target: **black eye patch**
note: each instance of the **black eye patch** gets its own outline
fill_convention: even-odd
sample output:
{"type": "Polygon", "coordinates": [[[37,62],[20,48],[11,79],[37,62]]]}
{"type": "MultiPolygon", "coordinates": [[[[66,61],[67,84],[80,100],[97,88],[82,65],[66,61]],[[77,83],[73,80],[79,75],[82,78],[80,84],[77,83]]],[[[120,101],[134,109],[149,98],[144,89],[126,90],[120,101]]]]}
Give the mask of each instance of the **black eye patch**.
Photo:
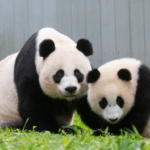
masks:
{"type": "Polygon", "coordinates": [[[79,83],[83,81],[84,75],[77,69],[75,69],[74,72],[74,74],[77,79],[79,83]]]}
{"type": "Polygon", "coordinates": [[[99,103],[100,107],[103,109],[105,109],[107,105],[107,102],[106,98],[102,98],[102,99],[99,103]]]}
{"type": "Polygon", "coordinates": [[[58,70],[55,74],[54,76],[53,74],[53,78],[56,83],[60,83],[61,80],[64,75],[64,71],[62,69],[58,70]]]}
{"type": "Polygon", "coordinates": [[[121,109],[124,105],[124,100],[119,96],[118,96],[116,101],[118,105],[118,107],[119,105],[121,109]]]}

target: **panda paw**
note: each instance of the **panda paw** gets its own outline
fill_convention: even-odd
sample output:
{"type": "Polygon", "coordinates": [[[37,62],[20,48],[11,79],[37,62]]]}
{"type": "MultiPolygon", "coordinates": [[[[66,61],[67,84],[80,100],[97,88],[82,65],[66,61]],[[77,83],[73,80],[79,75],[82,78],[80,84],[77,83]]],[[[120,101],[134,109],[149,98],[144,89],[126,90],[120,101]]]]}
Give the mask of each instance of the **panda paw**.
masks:
{"type": "Polygon", "coordinates": [[[95,136],[101,136],[99,135],[104,136],[106,135],[102,132],[102,130],[101,129],[97,129],[95,130],[94,130],[92,135],[95,136]]]}
{"type": "Polygon", "coordinates": [[[82,133],[83,132],[83,128],[80,128],[82,127],[75,125],[71,125],[73,126],[62,126],[59,131],[59,133],[71,134],[75,134],[82,133]]]}

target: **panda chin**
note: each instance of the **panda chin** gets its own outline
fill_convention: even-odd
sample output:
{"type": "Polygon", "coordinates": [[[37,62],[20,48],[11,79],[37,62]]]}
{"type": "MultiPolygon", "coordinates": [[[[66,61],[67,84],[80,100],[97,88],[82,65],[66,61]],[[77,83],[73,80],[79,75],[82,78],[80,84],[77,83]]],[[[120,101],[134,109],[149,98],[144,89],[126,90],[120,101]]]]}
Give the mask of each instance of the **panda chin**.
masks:
{"type": "Polygon", "coordinates": [[[66,95],[68,96],[64,96],[67,97],[76,97],[76,95],[66,95]]]}
{"type": "Polygon", "coordinates": [[[110,124],[114,125],[118,123],[118,121],[114,122],[110,122],[109,120],[109,124],[110,124]]]}
{"type": "Polygon", "coordinates": [[[76,99],[76,96],[78,95],[62,95],[66,98],[64,99],[71,100],[76,99]]]}
{"type": "Polygon", "coordinates": [[[116,120],[118,121],[112,121],[106,120],[108,123],[114,125],[119,123],[120,119],[116,120]]]}
{"type": "Polygon", "coordinates": [[[63,98],[63,99],[70,100],[76,99],[78,95],[75,93],[71,94],[65,93],[60,92],[63,98]]]}

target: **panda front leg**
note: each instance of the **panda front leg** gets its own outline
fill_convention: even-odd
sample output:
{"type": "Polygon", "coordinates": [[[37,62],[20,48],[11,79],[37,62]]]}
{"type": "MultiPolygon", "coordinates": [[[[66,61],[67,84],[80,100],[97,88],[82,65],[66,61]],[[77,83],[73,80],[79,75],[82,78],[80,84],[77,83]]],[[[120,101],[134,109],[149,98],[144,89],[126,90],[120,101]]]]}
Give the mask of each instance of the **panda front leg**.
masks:
{"type": "Polygon", "coordinates": [[[31,115],[33,116],[28,117],[30,118],[24,119],[24,125],[23,129],[31,130],[34,129],[36,131],[40,132],[45,131],[49,131],[53,133],[58,133],[58,127],[57,123],[55,119],[51,117],[52,118],[48,117],[50,118],[43,118],[41,115],[40,117],[36,115],[31,115]]]}
{"type": "Polygon", "coordinates": [[[45,131],[49,131],[53,133],[58,133],[58,129],[59,129],[57,122],[54,117],[52,111],[52,110],[49,105],[46,107],[41,104],[37,105],[37,102],[35,106],[35,104],[29,101],[27,102],[26,100],[26,102],[19,104],[19,112],[21,117],[22,117],[24,125],[23,124],[23,129],[27,130],[31,130],[33,129],[39,132],[45,131]]]}
{"type": "Polygon", "coordinates": [[[100,129],[102,126],[104,122],[103,119],[93,112],[87,100],[87,96],[84,96],[84,97],[78,100],[76,104],[77,113],[80,115],[82,121],[89,127],[94,130],[100,129]]]}
{"type": "Polygon", "coordinates": [[[119,135],[120,135],[121,131],[120,133],[121,129],[120,130],[119,126],[112,125],[105,123],[106,124],[102,124],[104,125],[99,129],[94,130],[93,133],[94,136],[101,136],[99,135],[104,136],[108,134],[119,135]]]}
{"type": "Polygon", "coordinates": [[[105,136],[105,135],[102,129],[98,129],[94,130],[92,135],[95,136],[101,136],[99,135],[104,136],[105,136]]]}

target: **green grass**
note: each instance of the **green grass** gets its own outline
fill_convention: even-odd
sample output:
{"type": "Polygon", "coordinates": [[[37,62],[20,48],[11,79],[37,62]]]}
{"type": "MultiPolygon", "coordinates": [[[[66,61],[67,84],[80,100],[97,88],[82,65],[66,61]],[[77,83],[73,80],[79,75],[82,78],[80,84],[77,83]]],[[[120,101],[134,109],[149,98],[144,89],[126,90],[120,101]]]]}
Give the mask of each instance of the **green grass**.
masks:
{"type": "Polygon", "coordinates": [[[83,133],[79,133],[76,135],[70,135],[72,134],[65,135],[64,133],[60,134],[51,134],[51,133],[47,131],[42,133],[40,133],[33,131],[27,133],[24,131],[18,131],[16,132],[7,128],[4,130],[0,130],[0,150],[36,150],[49,150],[47,149],[54,150],[85,150],[150,150],[150,140],[148,139],[143,139],[138,133],[134,134],[129,134],[127,133],[123,136],[118,136],[106,135],[106,137],[98,136],[100,137],[95,137],[91,136],[92,132],[92,131],[83,124],[80,120],[79,116],[76,113],[74,124],[82,127],[85,129],[83,133]]]}

